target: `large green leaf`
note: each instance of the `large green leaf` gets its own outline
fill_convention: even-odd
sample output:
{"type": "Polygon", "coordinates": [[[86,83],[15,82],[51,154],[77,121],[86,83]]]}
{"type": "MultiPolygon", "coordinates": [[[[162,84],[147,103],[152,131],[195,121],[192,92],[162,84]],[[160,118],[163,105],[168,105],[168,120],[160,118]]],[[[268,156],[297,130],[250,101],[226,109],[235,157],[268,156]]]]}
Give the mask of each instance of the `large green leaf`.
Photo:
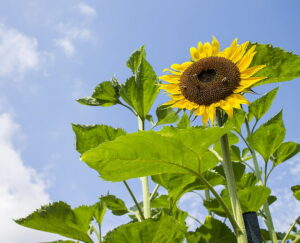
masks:
{"type": "MultiPolygon", "coordinates": [[[[271,191],[270,189],[264,186],[248,186],[250,187],[245,187],[237,192],[238,196],[241,206],[243,212],[257,212],[263,204],[267,201],[271,191]]],[[[225,217],[226,215],[223,209],[219,203],[215,198],[212,199],[204,200],[203,205],[210,211],[222,217],[225,217]]],[[[230,201],[230,197],[227,189],[223,189],[221,193],[221,196],[227,206],[230,210],[232,209],[230,201]]]]}
{"type": "Polygon", "coordinates": [[[173,109],[174,108],[168,108],[165,106],[160,106],[156,109],[156,113],[158,120],[156,124],[155,124],[156,126],[164,124],[171,124],[177,122],[179,120],[179,116],[178,115],[173,109]]]}
{"type": "Polygon", "coordinates": [[[272,45],[262,44],[256,44],[256,54],[251,64],[252,66],[259,65],[266,65],[266,67],[257,73],[255,76],[269,77],[266,79],[254,85],[256,86],[269,83],[288,81],[296,78],[300,76],[300,57],[290,52],[287,52],[279,48],[273,47],[272,45]]]}
{"type": "MultiPolygon", "coordinates": [[[[206,185],[205,185],[196,177],[186,174],[162,174],[158,175],[151,176],[153,181],[167,189],[170,197],[173,198],[174,203],[176,203],[184,193],[189,192],[193,190],[201,190],[208,189],[206,185]]],[[[214,172],[210,171],[206,171],[201,175],[213,186],[214,186],[226,183],[224,177],[214,172]]]]}
{"type": "Polygon", "coordinates": [[[197,228],[195,232],[188,232],[187,237],[187,243],[207,243],[205,242],[214,243],[234,243],[236,242],[236,238],[232,231],[229,229],[227,225],[216,219],[211,217],[212,216],[207,216],[203,225],[199,228],[197,228]]]}
{"type": "Polygon", "coordinates": [[[88,125],[72,124],[73,131],[75,132],[76,138],[76,148],[79,153],[83,153],[88,150],[95,147],[104,142],[113,140],[118,137],[126,134],[126,133],[123,129],[119,128],[114,128],[110,126],[104,125],[88,125]]]}
{"type": "Polygon", "coordinates": [[[94,211],[94,207],[82,206],[78,207],[73,210],[69,205],[63,202],[55,202],[48,205],[42,207],[31,214],[25,218],[15,220],[15,222],[23,226],[39,230],[58,234],[70,238],[82,241],[88,243],[93,243],[93,242],[87,233],[89,228],[89,225],[93,217],[94,211]]]}
{"type": "Polygon", "coordinates": [[[133,76],[128,79],[120,88],[120,94],[124,101],[133,108],[136,112],[142,119],[146,119],[149,111],[159,92],[158,81],[157,77],[153,69],[150,64],[146,61],[145,57],[144,48],[141,48],[134,52],[131,56],[127,64],[133,71],[133,76]]]}
{"type": "Polygon", "coordinates": [[[126,180],[126,179],[165,173],[185,173],[196,175],[214,167],[219,162],[214,154],[208,150],[209,146],[217,141],[228,129],[216,127],[214,128],[196,128],[180,129],[171,127],[159,132],[147,131],[141,132],[121,136],[113,141],[103,143],[96,147],[84,153],[81,158],[84,161],[91,167],[98,171],[103,179],[107,180],[116,181],[126,180]]]}
{"type": "Polygon", "coordinates": [[[118,82],[116,82],[118,81],[114,79],[111,81],[106,81],[101,83],[97,85],[91,97],[87,97],[78,99],[77,102],[78,102],[84,105],[97,106],[103,106],[105,107],[114,105],[120,103],[119,98],[120,97],[119,92],[120,87],[118,82]]]}
{"type": "Polygon", "coordinates": [[[104,203],[108,209],[110,209],[114,215],[123,215],[129,212],[124,202],[120,199],[113,195],[105,195],[107,196],[102,196],[100,199],[100,201],[104,203]]]}
{"type": "Polygon", "coordinates": [[[251,147],[259,153],[265,159],[265,163],[281,144],[283,142],[285,135],[285,128],[282,119],[282,111],[281,111],[267,122],[259,127],[254,133],[248,136],[247,140],[251,147]]]}
{"type": "Polygon", "coordinates": [[[277,87],[261,97],[257,99],[249,105],[249,112],[248,116],[250,120],[254,116],[258,121],[269,109],[273,101],[276,96],[278,89],[277,87]]]}
{"type": "Polygon", "coordinates": [[[181,224],[172,217],[170,216],[161,216],[159,220],[149,219],[145,220],[141,222],[131,223],[121,226],[108,233],[105,237],[103,243],[118,243],[116,242],[129,243],[137,242],[144,243],[171,243],[182,242],[182,240],[186,231],[186,227],[182,224],[181,224]]]}
{"type": "Polygon", "coordinates": [[[292,186],[291,189],[295,198],[300,201],[300,185],[294,185],[296,186],[292,186]]]}
{"type": "Polygon", "coordinates": [[[285,142],[281,144],[274,153],[271,158],[273,162],[277,165],[289,159],[294,156],[298,153],[300,152],[300,144],[293,142],[285,142]]]}
{"type": "Polygon", "coordinates": [[[132,71],[134,73],[136,73],[137,72],[142,60],[142,59],[146,58],[145,46],[143,45],[132,53],[126,64],[132,71]]]}
{"type": "Polygon", "coordinates": [[[266,202],[271,192],[272,191],[268,188],[264,186],[250,186],[238,191],[238,196],[240,201],[241,207],[243,212],[258,212],[258,211],[262,205],[266,202]]]}

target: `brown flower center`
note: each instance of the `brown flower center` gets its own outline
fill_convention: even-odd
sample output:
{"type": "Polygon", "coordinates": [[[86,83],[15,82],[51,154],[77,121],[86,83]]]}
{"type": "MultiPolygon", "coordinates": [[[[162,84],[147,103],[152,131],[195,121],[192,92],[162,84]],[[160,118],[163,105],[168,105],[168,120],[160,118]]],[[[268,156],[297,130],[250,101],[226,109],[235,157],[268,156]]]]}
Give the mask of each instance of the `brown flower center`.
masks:
{"type": "Polygon", "coordinates": [[[239,86],[240,80],[240,73],[238,68],[233,62],[228,59],[221,57],[214,57],[210,57],[204,58],[194,63],[185,70],[181,76],[179,85],[182,93],[187,100],[191,101],[200,105],[206,105],[206,106],[224,99],[232,94],[235,89],[239,86]]]}

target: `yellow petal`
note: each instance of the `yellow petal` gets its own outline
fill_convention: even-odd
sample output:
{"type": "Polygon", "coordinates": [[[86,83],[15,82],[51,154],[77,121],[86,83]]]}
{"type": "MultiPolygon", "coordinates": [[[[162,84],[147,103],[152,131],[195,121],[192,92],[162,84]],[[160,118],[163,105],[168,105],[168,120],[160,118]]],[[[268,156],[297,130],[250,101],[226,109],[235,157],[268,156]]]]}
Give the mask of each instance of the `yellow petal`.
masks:
{"type": "Polygon", "coordinates": [[[238,68],[239,68],[240,72],[242,72],[248,68],[251,63],[254,56],[256,54],[255,49],[256,46],[255,45],[251,47],[243,57],[237,64],[238,68]]]}
{"type": "Polygon", "coordinates": [[[172,94],[181,94],[181,92],[179,86],[175,84],[161,84],[159,88],[162,89],[163,89],[168,92],[172,94]]]}
{"type": "Polygon", "coordinates": [[[212,48],[210,43],[208,42],[206,42],[203,47],[205,54],[206,52],[206,57],[208,57],[212,56],[212,48]]]}
{"type": "Polygon", "coordinates": [[[175,70],[180,71],[182,72],[186,70],[186,68],[190,66],[192,63],[193,62],[185,62],[181,64],[175,64],[171,65],[171,68],[175,70]]]}
{"type": "Polygon", "coordinates": [[[198,61],[199,59],[199,54],[198,50],[194,47],[191,47],[190,50],[190,54],[192,58],[194,61],[198,61]]]}
{"type": "Polygon", "coordinates": [[[255,66],[247,69],[242,72],[241,73],[241,79],[249,78],[250,77],[256,73],[263,68],[267,66],[265,65],[257,65],[259,66],[255,66]]]}
{"type": "Polygon", "coordinates": [[[211,104],[208,108],[208,116],[211,121],[212,125],[214,125],[214,121],[216,110],[216,106],[212,104],[212,106],[211,104]]]}
{"type": "Polygon", "coordinates": [[[167,102],[162,104],[162,106],[167,106],[172,105],[177,101],[173,100],[171,100],[167,102]]]}
{"type": "Polygon", "coordinates": [[[237,47],[236,51],[233,54],[229,59],[233,61],[232,62],[236,63],[237,62],[242,58],[244,54],[249,43],[249,41],[246,42],[237,47]]]}
{"type": "Polygon", "coordinates": [[[180,80],[180,76],[178,75],[162,75],[164,76],[160,76],[159,79],[161,79],[167,82],[174,84],[178,84],[180,80]]]}
{"type": "Polygon", "coordinates": [[[170,95],[171,99],[176,100],[176,101],[179,100],[185,99],[185,97],[184,96],[180,94],[181,95],[170,95]]]}
{"type": "Polygon", "coordinates": [[[229,47],[225,49],[220,53],[219,54],[218,56],[221,56],[229,59],[234,52],[235,52],[238,45],[237,42],[238,41],[236,37],[231,44],[230,47],[229,47]]]}
{"type": "Polygon", "coordinates": [[[167,69],[167,68],[162,71],[165,72],[167,71],[175,75],[181,75],[182,73],[181,72],[177,72],[170,69],[167,69]]]}
{"type": "Polygon", "coordinates": [[[232,107],[240,109],[238,108],[240,108],[240,104],[249,104],[249,102],[246,98],[239,94],[234,94],[230,95],[230,96],[226,98],[226,100],[232,107]]]}
{"type": "Polygon", "coordinates": [[[202,115],[205,110],[205,106],[204,105],[200,105],[197,109],[195,113],[196,116],[198,116],[202,115]]]}
{"type": "Polygon", "coordinates": [[[189,102],[188,100],[184,99],[185,100],[176,101],[176,103],[175,103],[170,107],[177,107],[175,108],[185,109],[187,106],[189,102]]]}
{"type": "Polygon", "coordinates": [[[240,86],[238,88],[234,90],[234,93],[237,93],[241,92],[250,87],[256,83],[268,77],[250,77],[248,78],[242,79],[240,82],[240,86]]]}
{"type": "Polygon", "coordinates": [[[220,103],[220,108],[224,110],[228,115],[231,119],[233,116],[233,107],[229,104],[231,103],[229,103],[224,100],[222,100],[220,101],[221,105],[220,103]]]}
{"type": "Polygon", "coordinates": [[[220,49],[220,45],[217,39],[213,36],[212,45],[212,56],[215,56],[219,53],[220,49]]]}
{"type": "Polygon", "coordinates": [[[206,53],[204,49],[204,47],[202,43],[203,42],[198,42],[198,49],[199,55],[199,59],[205,58],[206,57],[206,53]]]}
{"type": "Polygon", "coordinates": [[[208,114],[209,116],[208,111],[208,107],[205,106],[204,109],[202,116],[202,122],[205,127],[207,123],[209,118],[208,114]]]}

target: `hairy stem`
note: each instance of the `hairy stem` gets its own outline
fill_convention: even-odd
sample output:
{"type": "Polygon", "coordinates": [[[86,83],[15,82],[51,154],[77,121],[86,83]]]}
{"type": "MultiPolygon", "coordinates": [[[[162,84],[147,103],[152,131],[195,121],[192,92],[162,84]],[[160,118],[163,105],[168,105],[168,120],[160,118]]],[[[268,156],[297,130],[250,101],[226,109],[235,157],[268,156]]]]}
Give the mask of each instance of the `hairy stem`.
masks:
{"type": "MultiPolygon", "coordinates": [[[[146,219],[151,217],[150,202],[149,190],[149,186],[148,177],[146,176],[140,178],[142,185],[143,198],[143,202],[144,218],[146,219]]],[[[141,119],[138,115],[138,127],[140,131],[144,131],[144,119],[141,119]]]]}
{"type": "MultiPolygon", "coordinates": [[[[271,238],[273,243],[277,243],[277,236],[275,231],[274,226],[271,215],[268,202],[265,202],[263,206],[263,211],[266,217],[265,220],[264,220],[269,232],[271,238]]],[[[252,156],[252,158],[255,170],[255,174],[259,185],[264,185],[263,181],[262,180],[261,172],[259,168],[257,157],[255,151],[247,144],[248,147],[252,156]]],[[[250,127],[247,117],[245,120],[246,130],[247,128],[248,137],[251,133],[250,127]]],[[[266,185],[266,180],[265,183],[266,185]]]]}
{"type": "MultiPolygon", "coordinates": [[[[236,235],[238,243],[247,243],[247,236],[243,218],[242,211],[239,201],[237,193],[234,173],[230,156],[230,154],[228,138],[227,133],[220,138],[220,140],[223,158],[222,163],[225,175],[229,194],[233,213],[233,215],[241,231],[240,233],[236,235]]],[[[222,114],[219,112],[217,112],[217,117],[219,126],[222,126],[223,124],[222,114]]]]}

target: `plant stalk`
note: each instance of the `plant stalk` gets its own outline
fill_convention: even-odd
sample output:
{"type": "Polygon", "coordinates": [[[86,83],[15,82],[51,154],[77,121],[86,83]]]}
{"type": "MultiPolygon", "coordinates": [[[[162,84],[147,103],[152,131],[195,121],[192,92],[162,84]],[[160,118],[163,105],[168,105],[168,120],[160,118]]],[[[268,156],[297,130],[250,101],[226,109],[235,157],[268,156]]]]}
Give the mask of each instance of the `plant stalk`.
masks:
{"type": "MultiPolygon", "coordinates": [[[[247,236],[241,208],[238,197],[237,193],[234,173],[230,156],[230,154],[228,138],[227,133],[220,138],[220,140],[223,158],[222,163],[225,175],[229,194],[233,213],[233,215],[238,225],[241,230],[241,232],[236,235],[238,243],[247,243],[247,236]]],[[[219,126],[223,126],[222,116],[220,112],[217,112],[217,117],[219,126]]]]}
{"type": "MultiPolygon", "coordinates": [[[[263,206],[263,211],[266,217],[265,220],[264,220],[269,232],[270,238],[271,238],[273,243],[277,243],[278,241],[271,215],[268,202],[265,202],[263,206]]],[[[261,172],[259,168],[257,157],[255,152],[248,144],[248,147],[252,156],[252,158],[255,170],[255,174],[259,185],[264,185],[263,180],[262,182],[261,172]]],[[[245,122],[246,127],[248,135],[248,137],[251,133],[251,132],[248,120],[246,117],[245,122]]]]}
{"type": "MultiPolygon", "coordinates": [[[[148,177],[146,176],[140,178],[142,185],[143,198],[143,202],[144,218],[146,219],[151,217],[150,203],[149,186],[148,177]]],[[[141,119],[138,115],[138,127],[140,131],[144,131],[144,119],[141,119]]]]}

